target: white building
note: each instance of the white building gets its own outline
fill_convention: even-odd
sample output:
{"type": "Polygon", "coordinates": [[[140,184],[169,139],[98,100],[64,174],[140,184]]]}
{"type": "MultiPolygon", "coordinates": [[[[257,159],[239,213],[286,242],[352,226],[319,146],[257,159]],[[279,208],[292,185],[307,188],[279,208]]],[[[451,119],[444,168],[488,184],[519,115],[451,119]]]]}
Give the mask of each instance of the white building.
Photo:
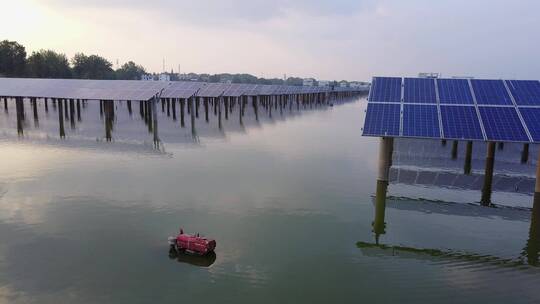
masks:
{"type": "Polygon", "coordinates": [[[339,83],[339,87],[344,88],[348,87],[349,83],[346,81],[342,81],[339,83]]]}
{"type": "Polygon", "coordinates": [[[361,90],[369,90],[370,86],[370,84],[366,82],[352,81],[354,82],[350,82],[349,85],[352,89],[353,88],[361,90]]]}
{"type": "Polygon", "coordinates": [[[321,87],[329,87],[330,85],[330,81],[325,80],[322,80],[318,81],[318,86],[321,87]]]}
{"type": "Polygon", "coordinates": [[[141,76],[141,80],[144,81],[152,81],[154,80],[154,76],[151,74],[144,74],[141,76]]]}
{"type": "Polygon", "coordinates": [[[306,78],[304,79],[303,80],[303,86],[314,86],[315,80],[316,79],[310,78],[306,78]]]}
{"type": "Polygon", "coordinates": [[[170,81],[170,75],[166,73],[161,73],[159,76],[159,81],[168,81],[166,82],[170,81]]]}

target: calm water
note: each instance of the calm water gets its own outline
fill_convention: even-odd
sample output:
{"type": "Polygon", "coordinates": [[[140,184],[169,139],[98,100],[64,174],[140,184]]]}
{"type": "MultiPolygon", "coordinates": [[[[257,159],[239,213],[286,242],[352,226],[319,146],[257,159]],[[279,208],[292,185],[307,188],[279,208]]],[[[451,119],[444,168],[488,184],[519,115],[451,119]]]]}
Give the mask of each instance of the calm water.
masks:
{"type": "MultiPolygon", "coordinates": [[[[7,112],[0,115],[0,303],[326,303],[349,302],[396,303],[540,303],[538,256],[540,245],[540,219],[531,224],[530,180],[534,177],[535,156],[527,164],[520,164],[519,147],[508,145],[498,152],[495,201],[500,208],[484,208],[475,203],[481,197],[475,186],[482,169],[483,147],[476,145],[471,182],[462,181],[463,146],[456,161],[450,159],[451,142],[444,148],[439,142],[397,141],[386,215],[386,233],[379,236],[378,247],[372,229],[378,139],[360,137],[366,103],[361,99],[326,107],[273,109],[272,116],[261,106],[257,123],[252,107],[248,107],[241,123],[237,108],[220,121],[211,108],[207,124],[202,104],[193,130],[186,112],[185,127],[181,127],[178,103],[176,121],[158,106],[159,149],[154,148],[153,137],[139,114],[138,102],[133,104],[131,117],[125,102],[115,104],[114,121],[100,116],[99,103],[91,102],[81,108],[81,121],[64,120],[66,139],[60,139],[58,112],[50,103],[46,114],[42,100],[37,105],[38,122],[28,101],[25,105],[25,119],[18,124],[14,101],[7,112]],[[214,237],[218,244],[215,257],[169,259],[166,239],[180,228],[214,237]],[[107,119],[112,127],[110,143],[106,137],[107,119]]],[[[537,147],[532,147],[531,155],[537,156],[537,147]]]]}

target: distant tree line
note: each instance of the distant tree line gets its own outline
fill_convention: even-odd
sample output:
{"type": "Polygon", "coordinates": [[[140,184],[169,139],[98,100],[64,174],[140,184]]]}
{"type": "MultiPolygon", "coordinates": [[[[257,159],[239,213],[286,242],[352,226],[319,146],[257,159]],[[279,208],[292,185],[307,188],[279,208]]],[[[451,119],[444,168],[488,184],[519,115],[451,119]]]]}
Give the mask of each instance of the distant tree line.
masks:
{"type": "Polygon", "coordinates": [[[0,75],[6,77],[56,78],[100,79],[139,80],[146,73],[145,68],[131,61],[126,63],[116,70],[113,69],[113,64],[103,57],[96,55],[86,55],[82,53],[77,53],[70,61],[65,54],[59,53],[52,50],[40,50],[34,52],[28,57],[24,46],[14,41],[5,40],[0,42],[0,75]]]}
{"type": "MultiPolygon", "coordinates": [[[[24,46],[14,41],[5,40],[0,42],[0,77],[58,78],[97,79],[140,80],[146,72],[145,68],[131,61],[127,62],[117,69],[113,69],[113,64],[103,57],[96,55],[86,55],[82,53],[75,54],[71,60],[64,54],[49,50],[41,50],[33,52],[29,57],[24,46]]],[[[303,86],[303,78],[291,77],[284,79],[274,78],[270,79],[257,77],[249,74],[233,74],[225,73],[212,75],[191,73],[179,75],[170,71],[169,76],[171,81],[183,80],[188,81],[223,82],[253,84],[284,85],[303,86]]],[[[338,81],[332,81],[330,85],[337,85],[338,81]]],[[[158,78],[155,73],[154,78],[158,78]]]]}

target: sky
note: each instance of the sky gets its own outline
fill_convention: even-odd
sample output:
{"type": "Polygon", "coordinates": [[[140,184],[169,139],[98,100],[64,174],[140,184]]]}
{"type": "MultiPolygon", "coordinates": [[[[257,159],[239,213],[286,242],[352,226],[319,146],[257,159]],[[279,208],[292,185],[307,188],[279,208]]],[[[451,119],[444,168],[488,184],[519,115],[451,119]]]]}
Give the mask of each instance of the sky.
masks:
{"type": "Polygon", "coordinates": [[[374,76],[414,76],[421,72],[437,72],[445,76],[466,76],[515,79],[540,79],[540,17],[540,0],[316,0],[285,1],[281,0],[0,0],[3,13],[0,19],[0,39],[14,40],[26,46],[28,53],[41,49],[50,49],[63,53],[70,57],[79,52],[104,56],[115,64],[132,60],[153,72],[161,72],[164,58],[166,70],[186,72],[207,73],[249,73],[261,77],[314,77],[320,80],[369,80],[374,76]]]}

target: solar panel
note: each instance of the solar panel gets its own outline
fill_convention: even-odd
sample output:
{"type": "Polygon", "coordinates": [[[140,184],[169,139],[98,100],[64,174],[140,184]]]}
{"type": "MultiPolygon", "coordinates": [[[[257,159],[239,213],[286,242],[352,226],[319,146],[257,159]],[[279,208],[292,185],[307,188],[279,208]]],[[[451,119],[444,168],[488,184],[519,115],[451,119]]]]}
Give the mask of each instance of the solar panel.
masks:
{"type": "Polygon", "coordinates": [[[451,139],[483,140],[484,138],[482,132],[480,123],[477,114],[475,106],[447,106],[441,105],[441,115],[444,138],[451,139]]]}
{"type": "Polygon", "coordinates": [[[197,91],[205,85],[204,83],[200,82],[171,82],[169,86],[161,93],[161,98],[187,98],[191,97],[196,94],[197,91]]]}
{"type": "Polygon", "coordinates": [[[515,100],[517,105],[540,105],[540,81],[522,80],[510,80],[506,82],[515,100]]]}
{"type": "Polygon", "coordinates": [[[528,137],[525,131],[515,108],[513,107],[479,107],[479,109],[486,134],[487,140],[500,141],[529,141],[528,137]]]}
{"type": "Polygon", "coordinates": [[[380,104],[370,103],[367,108],[366,117],[363,132],[363,136],[399,136],[400,122],[400,104],[380,104]]]}
{"type": "Polygon", "coordinates": [[[473,104],[474,102],[470,89],[468,80],[464,79],[437,79],[437,83],[440,103],[443,104],[473,104]]]}
{"type": "Polygon", "coordinates": [[[218,83],[209,83],[202,87],[199,92],[197,96],[204,97],[218,97],[222,95],[231,85],[230,84],[218,83]]]}
{"type": "Polygon", "coordinates": [[[510,97],[502,80],[480,80],[472,79],[471,82],[476,98],[477,103],[487,105],[512,105],[512,101],[510,97]]]}
{"type": "Polygon", "coordinates": [[[150,81],[110,80],[92,80],[70,79],[48,79],[18,78],[0,78],[0,96],[23,97],[63,98],[70,99],[82,99],[93,100],[97,99],[108,100],[149,100],[159,93],[163,89],[168,86],[168,82],[150,81]]]}
{"type": "Polygon", "coordinates": [[[440,134],[438,114],[437,106],[433,105],[405,105],[403,115],[403,136],[412,137],[417,137],[440,138],[440,134]]]}
{"type": "Polygon", "coordinates": [[[401,102],[401,89],[402,79],[394,77],[375,77],[370,91],[369,101],[376,102],[401,102]]]}
{"type": "Polygon", "coordinates": [[[540,108],[536,108],[520,107],[519,110],[524,121],[534,142],[540,142],[540,108]]]}
{"type": "Polygon", "coordinates": [[[436,103],[435,83],[434,79],[424,78],[405,78],[404,85],[404,103],[436,103]]]}

